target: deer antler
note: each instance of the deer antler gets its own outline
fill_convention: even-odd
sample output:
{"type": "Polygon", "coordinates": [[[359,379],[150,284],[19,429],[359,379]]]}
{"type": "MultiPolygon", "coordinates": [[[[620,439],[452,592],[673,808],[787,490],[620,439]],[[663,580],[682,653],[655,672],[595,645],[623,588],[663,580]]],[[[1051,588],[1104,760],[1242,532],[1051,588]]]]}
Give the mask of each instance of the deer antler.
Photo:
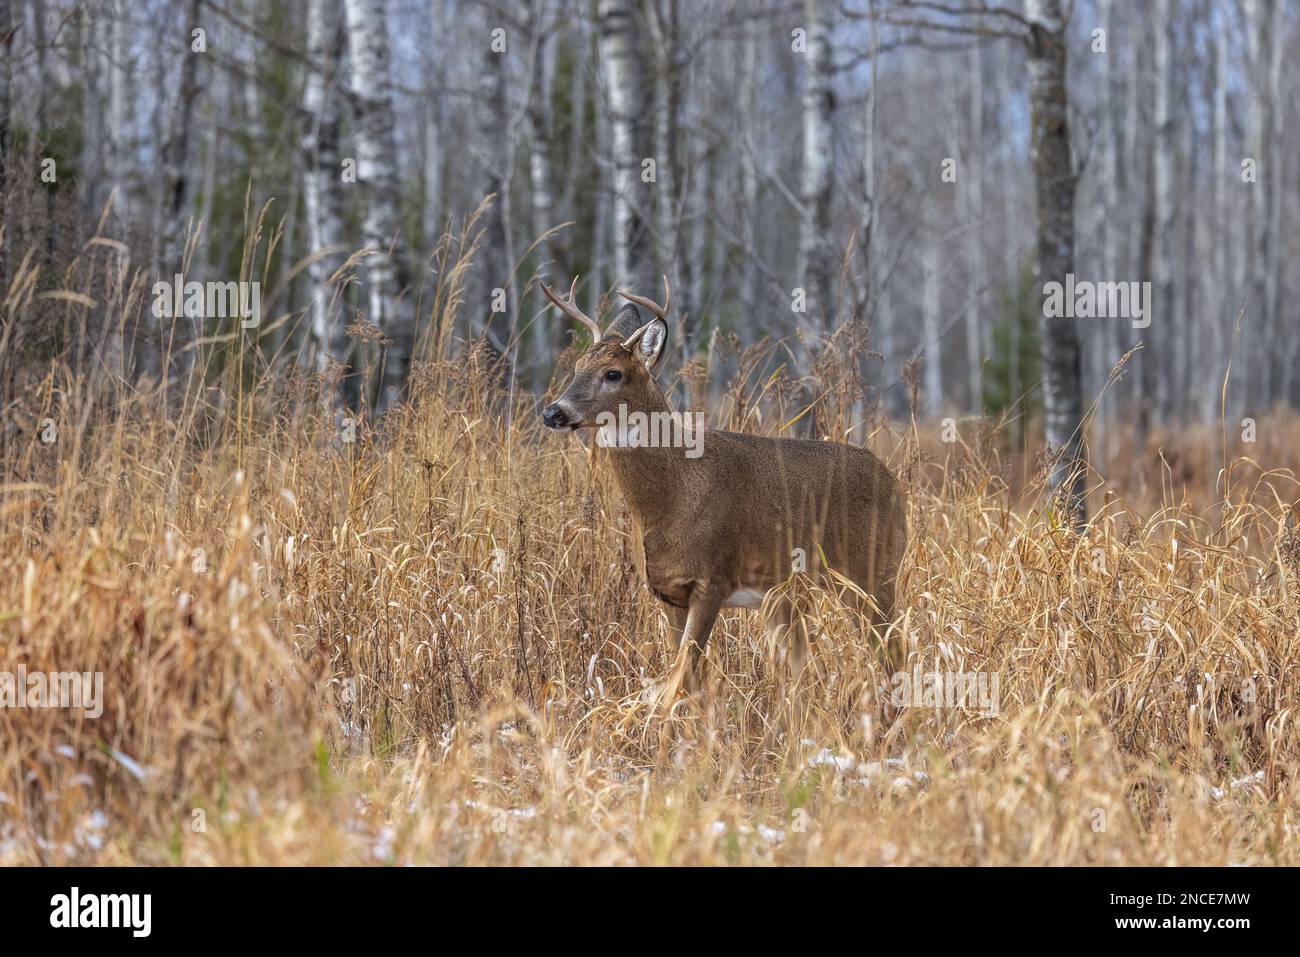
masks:
{"type": "Polygon", "coordinates": [[[660,320],[667,321],[667,316],[671,308],[671,291],[668,279],[664,274],[663,279],[665,292],[664,305],[660,306],[649,299],[620,290],[620,296],[648,310],[660,320]]]}
{"type": "Polygon", "coordinates": [[[576,306],[575,299],[576,286],[578,279],[575,275],[567,299],[563,299],[558,296],[552,287],[544,282],[540,283],[542,291],[553,304],[572,319],[581,323],[590,331],[595,341],[599,342],[602,337],[601,331],[598,325],[576,306]]]}

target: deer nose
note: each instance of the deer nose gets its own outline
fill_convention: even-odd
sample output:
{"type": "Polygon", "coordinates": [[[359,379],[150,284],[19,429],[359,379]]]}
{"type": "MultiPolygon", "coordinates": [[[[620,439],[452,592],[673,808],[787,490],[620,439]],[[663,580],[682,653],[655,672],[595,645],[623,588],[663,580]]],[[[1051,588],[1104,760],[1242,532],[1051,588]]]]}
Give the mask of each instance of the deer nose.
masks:
{"type": "Polygon", "coordinates": [[[546,428],[555,429],[563,428],[569,424],[568,414],[557,404],[552,404],[543,409],[543,421],[546,428]]]}

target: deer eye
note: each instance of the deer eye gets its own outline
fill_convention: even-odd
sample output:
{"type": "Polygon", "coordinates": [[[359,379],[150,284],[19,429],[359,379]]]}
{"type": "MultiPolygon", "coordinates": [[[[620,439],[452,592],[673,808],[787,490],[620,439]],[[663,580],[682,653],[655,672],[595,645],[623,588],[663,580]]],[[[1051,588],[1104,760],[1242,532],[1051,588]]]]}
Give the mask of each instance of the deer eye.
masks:
{"type": "Polygon", "coordinates": [[[621,371],[616,369],[610,369],[604,374],[604,378],[606,381],[615,382],[621,380],[623,375],[621,371]]]}

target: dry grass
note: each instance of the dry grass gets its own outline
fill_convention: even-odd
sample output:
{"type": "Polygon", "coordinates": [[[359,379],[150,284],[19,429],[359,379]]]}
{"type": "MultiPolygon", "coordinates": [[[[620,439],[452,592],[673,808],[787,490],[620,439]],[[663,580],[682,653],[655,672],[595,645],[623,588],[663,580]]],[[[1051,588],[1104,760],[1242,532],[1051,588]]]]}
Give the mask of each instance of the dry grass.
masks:
{"type": "MultiPolygon", "coordinates": [[[[533,406],[498,396],[472,355],[426,364],[408,404],[376,435],[364,427],[349,445],[311,399],[315,382],[222,391],[223,406],[165,413],[163,397],[60,368],[18,390],[0,485],[0,668],[103,671],[106,709],[96,721],[66,710],[0,710],[0,864],[613,864],[1299,864],[1297,541],[1282,523],[1296,486],[1290,473],[1264,473],[1297,446],[1300,424],[1281,415],[1261,424],[1256,462],[1236,461],[1228,501],[1213,489],[1219,462],[1210,439],[1186,439],[1192,492],[1144,471],[1149,515],[1098,495],[1099,519],[1080,537],[1044,509],[1031,467],[1010,468],[990,429],[967,429],[969,444],[943,447],[936,428],[877,428],[871,440],[908,482],[911,541],[900,598],[909,669],[976,672],[999,678],[998,710],[894,706],[856,621],[825,594],[816,598],[814,663],[797,682],[753,611],[725,613],[708,652],[707,695],[656,712],[649,690],[674,664],[657,610],[634,573],[632,528],[606,472],[575,441],[541,433],[533,406]],[[33,423],[52,418],[59,437],[45,444],[33,423]]],[[[772,430],[772,379],[733,387],[719,419],[772,430]]]]}

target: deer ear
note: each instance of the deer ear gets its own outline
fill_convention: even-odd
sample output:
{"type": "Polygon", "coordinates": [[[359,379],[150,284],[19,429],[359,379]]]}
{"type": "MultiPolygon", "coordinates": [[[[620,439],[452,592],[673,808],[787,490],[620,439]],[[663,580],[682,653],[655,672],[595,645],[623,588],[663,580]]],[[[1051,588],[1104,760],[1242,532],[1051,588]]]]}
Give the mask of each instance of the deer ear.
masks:
{"type": "Polygon", "coordinates": [[[603,334],[602,338],[606,340],[614,340],[618,342],[625,342],[628,337],[642,326],[644,321],[635,304],[628,303],[621,308],[612,323],[608,326],[603,334]]]}
{"type": "Polygon", "coordinates": [[[664,347],[667,336],[667,327],[665,321],[656,318],[645,324],[639,333],[634,344],[631,342],[625,343],[630,349],[635,345],[635,351],[650,372],[654,373],[664,354],[664,347]]]}

